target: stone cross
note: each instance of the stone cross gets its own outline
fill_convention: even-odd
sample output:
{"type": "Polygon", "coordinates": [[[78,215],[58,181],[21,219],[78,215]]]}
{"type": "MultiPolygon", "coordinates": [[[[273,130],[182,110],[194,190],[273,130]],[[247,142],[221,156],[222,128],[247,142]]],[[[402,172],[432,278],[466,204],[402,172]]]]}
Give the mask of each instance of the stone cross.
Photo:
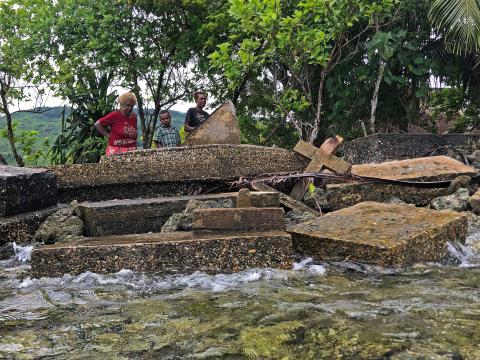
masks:
{"type": "MultiPolygon", "coordinates": [[[[343,138],[338,135],[334,138],[329,138],[318,148],[302,140],[299,141],[293,150],[301,155],[311,159],[311,161],[305,170],[304,173],[315,172],[320,172],[325,168],[339,174],[345,174],[351,171],[352,165],[344,160],[334,156],[338,148],[343,142],[343,138]]],[[[301,200],[310,181],[309,179],[301,179],[293,188],[290,194],[291,197],[297,200],[301,200]]]]}

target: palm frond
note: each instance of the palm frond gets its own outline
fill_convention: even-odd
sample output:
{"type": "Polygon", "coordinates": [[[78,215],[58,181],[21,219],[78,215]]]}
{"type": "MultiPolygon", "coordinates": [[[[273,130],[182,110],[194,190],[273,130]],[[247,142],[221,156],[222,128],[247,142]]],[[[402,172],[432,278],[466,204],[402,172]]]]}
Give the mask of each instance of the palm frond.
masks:
{"type": "Polygon", "coordinates": [[[445,40],[447,48],[454,53],[459,54],[470,52],[476,52],[480,46],[480,8],[477,0],[434,0],[429,13],[429,17],[435,27],[445,35],[445,40]]]}

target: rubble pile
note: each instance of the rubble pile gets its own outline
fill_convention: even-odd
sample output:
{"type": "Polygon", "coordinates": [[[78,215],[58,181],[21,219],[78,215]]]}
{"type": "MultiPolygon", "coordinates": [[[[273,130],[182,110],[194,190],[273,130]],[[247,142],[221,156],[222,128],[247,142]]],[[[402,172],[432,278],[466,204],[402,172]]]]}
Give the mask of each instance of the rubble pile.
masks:
{"type": "MultiPolygon", "coordinates": [[[[439,261],[445,256],[448,241],[465,242],[467,223],[480,223],[474,214],[480,214],[480,197],[476,168],[467,164],[480,165],[480,149],[476,149],[473,142],[461,145],[455,143],[455,148],[470,146],[472,153],[461,153],[456,159],[437,152],[446,144],[430,150],[431,157],[415,156],[433,144],[438,145],[446,139],[438,136],[423,143],[410,159],[405,156],[367,163],[365,156],[354,164],[353,145],[345,146],[343,158],[336,155],[344,142],[340,136],[328,139],[319,147],[300,141],[293,150],[239,144],[238,129],[233,107],[227,104],[198,134],[200,143],[208,137],[208,145],[195,145],[169,149],[147,150],[104,157],[99,164],[66,165],[43,169],[22,169],[2,165],[0,177],[3,183],[0,224],[0,246],[7,253],[11,243],[24,244],[35,240],[42,243],[32,252],[32,273],[35,277],[74,274],[89,271],[102,273],[118,271],[123,268],[152,273],[237,271],[252,267],[291,268],[294,252],[321,260],[348,260],[384,266],[405,266],[416,262],[439,261]],[[275,174],[304,174],[289,189],[284,181],[278,191],[275,187],[275,174]],[[222,132],[224,143],[215,145],[216,132],[222,132]],[[268,185],[257,177],[269,174],[273,180],[268,185]],[[236,192],[231,188],[234,183],[250,187],[236,192]],[[227,129],[233,129],[231,143],[227,129]],[[79,201],[66,206],[70,200],[79,201]]],[[[395,152],[388,143],[395,137],[374,135],[363,142],[389,147],[386,152],[374,153],[373,160],[394,156],[395,152]]],[[[419,139],[409,139],[400,134],[406,145],[419,139]]],[[[451,138],[460,143],[459,136],[451,138]]]]}

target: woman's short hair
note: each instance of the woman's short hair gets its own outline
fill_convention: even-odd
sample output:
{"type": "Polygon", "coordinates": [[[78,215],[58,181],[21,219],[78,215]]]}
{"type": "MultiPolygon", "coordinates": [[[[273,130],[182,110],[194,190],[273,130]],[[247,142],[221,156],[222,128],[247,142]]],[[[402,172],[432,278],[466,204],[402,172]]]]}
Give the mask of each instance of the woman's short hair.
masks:
{"type": "Polygon", "coordinates": [[[118,97],[118,103],[121,105],[125,104],[126,101],[131,100],[133,101],[136,106],[137,102],[137,99],[134,93],[130,92],[125,92],[118,97]]]}
{"type": "Polygon", "coordinates": [[[205,92],[202,90],[197,90],[199,91],[195,91],[193,95],[194,95],[194,100],[197,100],[198,96],[202,94],[203,95],[206,97],[207,96],[205,92]]]}

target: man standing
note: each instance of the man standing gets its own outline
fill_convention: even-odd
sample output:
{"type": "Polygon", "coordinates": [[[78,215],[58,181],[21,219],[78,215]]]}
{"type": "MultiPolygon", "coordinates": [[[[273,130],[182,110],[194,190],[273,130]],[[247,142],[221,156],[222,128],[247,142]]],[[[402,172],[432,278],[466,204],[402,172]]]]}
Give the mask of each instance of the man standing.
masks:
{"type": "Polygon", "coordinates": [[[196,107],[189,108],[186,114],[184,126],[185,132],[190,133],[196,129],[199,125],[208,118],[209,114],[203,110],[206,104],[207,98],[205,92],[201,91],[196,91],[194,94],[194,98],[196,105],[196,107]]]}
{"type": "Polygon", "coordinates": [[[175,127],[171,126],[171,116],[168,110],[162,110],[159,115],[160,119],[160,126],[157,131],[155,135],[154,140],[158,148],[165,148],[176,147],[180,146],[180,137],[178,132],[175,127]]]}

